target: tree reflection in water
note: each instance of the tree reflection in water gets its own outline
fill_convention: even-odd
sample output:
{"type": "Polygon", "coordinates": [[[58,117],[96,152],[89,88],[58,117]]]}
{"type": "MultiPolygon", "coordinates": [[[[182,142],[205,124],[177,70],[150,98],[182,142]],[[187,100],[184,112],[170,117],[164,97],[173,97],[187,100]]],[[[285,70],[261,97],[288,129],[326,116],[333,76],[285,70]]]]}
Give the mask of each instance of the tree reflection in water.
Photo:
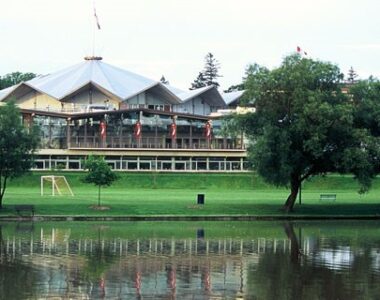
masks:
{"type": "MultiPolygon", "coordinates": [[[[361,246],[357,249],[355,244],[352,245],[352,253],[353,259],[351,265],[339,265],[339,261],[334,262],[321,261],[321,253],[332,251],[329,244],[339,245],[343,241],[324,241],[325,245],[314,245],[314,249],[308,249],[308,253],[304,254],[304,249],[301,248],[302,242],[297,237],[292,222],[286,222],[283,226],[290,243],[290,252],[263,253],[257,264],[249,264],[247,272],[247,294],[253,295],[259,299],[372,299],[377,299],[380,294],[380,290],[377,284],[380,270],[373,270],[374,262],[370,247],[361,246]]],[[[341,256],[339,247],[334,249],[332,257],[341,256]]],[[[374,241],[379,252],[380,242],[374,241]]]]}
{"type": "Polygon", "coordinates": [[[87,254],[87,259],[86,264],[84,270],[85,277],[90,283],[92,287],[90,293],[91,297],[101,298],[102,299],[106,298],[106,282],[105,277],[108,270],[114,262],[115,258],[115,254],[111,253],[110,248],[105,247],[105,242],[102,236],[102,233],[106,228],[102,226],[98,226],[97,231],[97,238],[95,242],[94,246],[91,252],[87,254]]]}
{"type": "Polygon", "coordinates": [[[7,250],[9,250],[3,238],[3,227],[0,223],[0,299],[14,299],[37,298],[39,294],[37,289],[38,287],[37,282],[41,279],[39,275],[31,266],[19,259],[15,259],[11,256],[14,255],[7,250]]]}
{"type": "Polygon", "coordinates": [[[199,226],[190,222],[176,227],[180,237],[175,238],[171,230],[176,223],[168,224],[161,236],[157,228],[160,223],[153,223],[154,234],[139,229],[140,223],[97,225],[72,225],[57,223],[52,227],[38,222],[29,230],[20,231],[15,224],[0,225],[0,299],[23,299],[27,298],[118,299],[141,299],[145,298],[162,299],[211,299],[215,298],[226,299],[244,298],[254,299],[375,299],[380,293],[378,283],[380,279],[380,223],[339,224],[313,223],[288,223],[278,224],[272,222],[228,223],[218,223],[202,224],[203,233],[199,234],[199,226]],[[181,235],[181,226],[192,228],[181,235]]]}

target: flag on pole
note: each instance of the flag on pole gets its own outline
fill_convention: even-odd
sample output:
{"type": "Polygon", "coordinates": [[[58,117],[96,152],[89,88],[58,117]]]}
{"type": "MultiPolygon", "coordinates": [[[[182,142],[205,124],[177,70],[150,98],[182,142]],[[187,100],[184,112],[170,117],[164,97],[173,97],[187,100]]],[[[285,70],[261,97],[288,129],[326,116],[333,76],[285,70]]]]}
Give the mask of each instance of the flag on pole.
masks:
{"type": "Polygon", "coordinates": [[[100,133],[101,139],[105,140],[106,138],[106,125],[105,121],[101,121],[100,124],[100,133]]]}
{"type": "Polygon", "coordinates": [[[177,134],[177,126],[175,122],[173,120],[173,122],[170,127],[170,135],[172,139],[175,139],[177,134]]]}
{"type": "Polygon", "coordinates": [[[94,15],[97,27],[100,31],[101,28],[99,22],[98,15],[97,17],[95,6],[94,9],[94,15]]]}
{"type": "Polygon", "coordinates": [[[298,54],[307,56],[307,52],[302,49],[300,48],[302,47],[297,46],[296,50],[298,54]]]}
{"type": "Polygon", "coordinates": [[[205,125],[204,132],[205,136],[207,140],[211,140],[211,136],[212,132],[210,121],[207,121],[205,125]]]}
{"type": "Polygon", "coordinates": [[[136,139],[140,139],[141,138],[142,130],[142,125],[140,121],[138,121],[135,123],[134,130],[134,135],[136,139]]]}

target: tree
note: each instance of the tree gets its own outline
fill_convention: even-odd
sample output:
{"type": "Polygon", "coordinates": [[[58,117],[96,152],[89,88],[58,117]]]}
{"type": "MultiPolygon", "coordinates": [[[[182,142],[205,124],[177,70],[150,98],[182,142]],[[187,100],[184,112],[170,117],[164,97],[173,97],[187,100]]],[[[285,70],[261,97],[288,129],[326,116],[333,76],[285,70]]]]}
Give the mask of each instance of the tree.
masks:
{"type": "Polygon", "coordinates": [[[2,208],[3,199],[6,189],[8,180],[14,178],[19,177],[26,173],[32,166],[33,162],[33,155],[38,145],[38,141],[39,141],[37,129],[36,127],[27,128],[22,124],[20,111],[11,100],[5,105],[0,107],[0,187],[0,208],[2,208]]]}
{"type": "Polygon", "coordinates": [[[303,181],[313,176],[323,174],[328,172],[353,173],[361,186],[361,192],[367,191],[376,172],[371,160],[376,150],[374,140],[365,128],[357,128],[354,123],[353,108],[351,98],[341,92],[341,83],[343,79],[343,75],[337,66],[328,63],[302,58],[298,55],[292,55],[285,58],[281,66],[271,71],[265,68],[255,65],[245,83],[246,90],[251,99],[255,100],[256,112],[239,116],[240,121],[251,144],[248,150],[249,158],[257,171],[267,182],[280,186],[290,187],[290,193],[284,205],[284,210],[288,212],[292,211],[300,187],[303,181]]]}
{"type": "Polygon", "coordinates": [[[192,86],[188,89],[192,90],[207,86],[206,83],[206,78],[205,80],[204,76],[202,72],[199,72],[198,76],[191,85],[192,86]]]}
{"type": "Polygon", "coordinates": [[[373,78],[369,78],[368,80],[359,81],[354,85],[350,88],[349,92],[355,109],[355,117],[354,121],[356,127],[361,128],[367,128],[373,136],[380,137],[380,81],[373,78]]]}
{"type": "Polygon", "coordinates": [[[356,81],[356,77],[357,79],[358,75],[355,70],[354,70],[352,66],[351,66],[348,72],[347,83],[352,84],[354,84],[356,81]]]}
{"type": "Polygon", "coordinates": [[[237,91],[245,91],[242,97],[239,101],[239,103],[248,106],[254,106],[255,97],[254,92],[256,89],[255,85],[260,84],[259,76],[264,76],[262,75],[269,71],[268,69],[257,64],[253,64],[246,67],[244,75],[242,79],[242,83],[235,85],[230,86],[229,89],[224,91],[225,93],[237,91]],[[253,77],[254,75],[255,80],[247,80],[252,77],[253,77]]]}
{"type": "Polygon", "coordinates": [[[244,90],[244,85],[243,83],[239,83],[241,84],[232,85],[226,90],[224,90],[224,93],[228,93],[233,92],[240,91],[244,90]]]}
{"type": "Polygon", "coordinates": [[[219,75],[220,63],[215,59],[213,54],[209,52],[206,56],[205,59],[205,66],[203,72],[204,77],[206,81],[206,85],[208,86],[213,85],[217,87],[219,87],[219,83],[216,81],[218,77],[222,77],[219,75]]]}
{"type": "Polygon", "coordinates": [[[213,54],[212,53],[208,53],[205,57],[205,63],[203,71],[199,73],[197,77],[191,85],[190,90],[192,90],[203,87],[208,86],[215,85],[213,86],[219,87],[220,86],[218,82],[216,81],[218,77],[222,77],[219,73],[220,66],[219,62],[215,59],[213,54]]]}
{"type": "Polygon", "coordinates": [[[110,186],[118,178],[116,174],[112,171],[110,167],[105,160],[104,157],[100,156],[90,155],[84,163],[84,169],[88,171],[87,175],[82,179],[86,183],[92,183],[98,187],[98,206],[101,206],[100,197],[101,191],[101,187],[106,186],[110,186]]]}
{"type": "Polygon", "coordinates": [[[0,77],[0,90],[18,84],[18,83],[30,80],[36,77],[37,75],[33,73],[29,73],[14,72],[7,74],[2,77],[0,77]]]}
{"type": "Polygon", "coordinates": [[[160,80],[161,83],[165,84],[169,84],[169,83],[168,79],[167,81],[164,75],[163,74],[160,80]]]}

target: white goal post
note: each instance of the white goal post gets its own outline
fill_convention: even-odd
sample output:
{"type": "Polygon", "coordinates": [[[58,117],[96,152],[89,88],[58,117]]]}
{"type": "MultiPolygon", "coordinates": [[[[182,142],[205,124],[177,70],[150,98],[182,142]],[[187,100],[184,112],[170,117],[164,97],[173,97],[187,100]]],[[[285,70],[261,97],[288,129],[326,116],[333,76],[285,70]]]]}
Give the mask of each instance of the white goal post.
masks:
{"type": "Polygon", "coordinates": [[[45,195],[44,194],[44,185],[46,181],[50,186],[51,183],[51,194],[52,196],[59,195],[68,194],[72,196],[74,196],[74,195],[65,177],[66,176],[56,176],[50,175],[52,176],[41,176],[41,196],[45,195]]]}

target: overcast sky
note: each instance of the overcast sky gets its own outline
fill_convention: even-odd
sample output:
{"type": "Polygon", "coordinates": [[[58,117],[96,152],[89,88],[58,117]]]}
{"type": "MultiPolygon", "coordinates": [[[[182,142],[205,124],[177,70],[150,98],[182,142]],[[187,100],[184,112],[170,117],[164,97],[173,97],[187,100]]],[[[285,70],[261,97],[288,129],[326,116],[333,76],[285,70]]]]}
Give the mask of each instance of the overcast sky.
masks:
{"type": "MultiPolygon", "coordinates": [[[[380,0],[188,0],[96,0],[95,4],[101,30],[95,30],[95,54],[102,56],[106,62],[157,80],[163,75],[176,87],[187,89],[204,65],[204,56],[210,51],[220,62],[220,74],[224,76],[219,79],[222,89],[241,82],[246,65],[256,62],[271,68],[279,65],[283,57],[295,51],[297,46],[308,52],[308,57],[336,63],[344,74],[352,66],[363,79],[373,75],[380,78],[380,0]]],[[[15,71],[47,74],[81,62],[86,55],[92,55],[94,30],[93,0],[0,0],[0,35],[1,39],[0,54],[0,76],[15,71]]]]}

